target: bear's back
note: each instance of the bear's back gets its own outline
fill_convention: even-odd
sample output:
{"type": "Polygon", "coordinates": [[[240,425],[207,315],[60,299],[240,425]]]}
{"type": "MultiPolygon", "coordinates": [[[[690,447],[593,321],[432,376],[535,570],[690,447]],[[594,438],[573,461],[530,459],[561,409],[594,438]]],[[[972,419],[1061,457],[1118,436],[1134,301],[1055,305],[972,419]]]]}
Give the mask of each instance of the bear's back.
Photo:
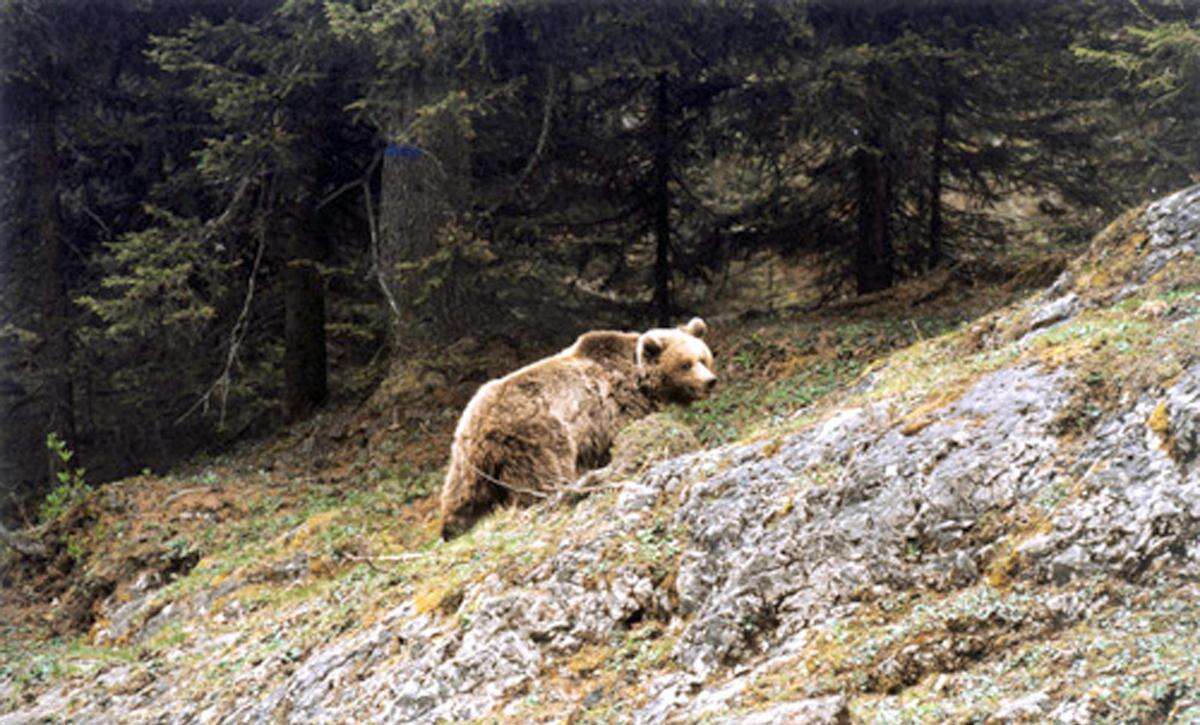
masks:
{"type": "Polygon", "coordinates": [[[534,363],[482,386],[463,413],[458,434],[475,438],[512,430],[524,423],[548,417],[573,425],[601,416],[613,397],[613,381],[604,365],[593,359],[564,354],[560,354],[534,363]]]}

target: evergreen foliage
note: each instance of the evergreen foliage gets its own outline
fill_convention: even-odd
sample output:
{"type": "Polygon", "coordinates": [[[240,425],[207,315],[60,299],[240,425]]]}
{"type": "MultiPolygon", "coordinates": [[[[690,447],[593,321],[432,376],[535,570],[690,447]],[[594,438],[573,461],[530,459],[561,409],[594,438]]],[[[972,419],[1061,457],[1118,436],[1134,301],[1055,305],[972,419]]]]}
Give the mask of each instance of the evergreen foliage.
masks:
{"type": "Polygon", "coordinates": [[[732,261],[770,252],[810,260],[822,273],[826,298],[884,292],[899,280],[943,265],[969,276],[1012,231],[994,207],[1018,195],[1065,214],[1044,236],[1051,243],[1080,239],[1112,208],[1196,178],[1200,43],[1195,2],[1085,3],[773,0],[548,2],[544,0],[275,0],[248,4],[229,0],[6,0],[0,7],[0,232],[0,422],[0,477],[20,496],[43,490],[66,463],[46,454],[45,435],[53,430],[100,481],[310,415],[329,399],[368,393],[383,354],[485,333],[520,341],[566,338],[582,327],[666,324],[699,304],[732,261]]]}
{"type": "Polygon", "coordinates": [[[1121,136],[1129,169],[1126,175],[1145,181],[1147,177],[1159,189],[1173,188],[1200,179],[1200,66],[1200,2],[1139,2],[1115,20],[1125,22],[1117,32],[1089,34],[1079,39],[1074,52],[1096,69],[1106,69],[1115,103],[1112,112],[1123,116],[1124,126],[1121,136]]]}

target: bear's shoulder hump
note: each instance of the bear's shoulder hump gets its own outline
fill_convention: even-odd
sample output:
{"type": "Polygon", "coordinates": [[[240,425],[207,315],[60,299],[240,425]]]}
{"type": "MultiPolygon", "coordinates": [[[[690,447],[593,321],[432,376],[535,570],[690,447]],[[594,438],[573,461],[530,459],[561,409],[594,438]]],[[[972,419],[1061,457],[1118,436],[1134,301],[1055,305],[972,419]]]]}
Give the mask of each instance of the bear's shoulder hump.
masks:
{"type": "Polygon", "coordinates": [[[627,332],[599,330],[585,333],[577,339],[570,352],[573,356],[586,358],[602,362],[607,361],[626,363],[633,363],[635,359],[638,334],[627,332]]]}

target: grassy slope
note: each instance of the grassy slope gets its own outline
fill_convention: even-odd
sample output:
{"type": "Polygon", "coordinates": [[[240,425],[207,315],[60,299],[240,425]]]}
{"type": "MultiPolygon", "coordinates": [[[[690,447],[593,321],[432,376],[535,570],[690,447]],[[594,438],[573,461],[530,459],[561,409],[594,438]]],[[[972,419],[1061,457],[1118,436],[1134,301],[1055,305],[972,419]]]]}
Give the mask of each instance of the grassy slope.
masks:
{"type": "MultiPolygon", "coordinates": [[[[411,597],[420,611],[453,611],[459,590],[492,574],[515,579],[546,553],[570,511],[502,511],[451,545],[437,545],[433,498],[453,419],[478,381],[520,361],[500,350],[473,367],[460,360],[404,363],[365,408],[323,416],[281,437],[175,475],[132,478],[94,494],[73,533],[75,564],[63,602],[100,582],[131,601],[140,595],[131,583],[139,571],[158,570],[169,583],[153,592],[139,618],[147,621],[168,605],[194,612],[144,636],[102,636],[112,623],[94,609],[62,619],[37,600],[38,579],[24,579],[4,594],[0,654],[0,700],[15,704],[54,686],[80,682],[118,662],[151,679],[169,675],[185,688],[259,691],[315,645],[370,623],[379,612],[411,597]],[[256,667],[266,674],[251,683],[238,675],[256,667]],[[71,624],[95,618],[86,632],[71,631],[71,624]]],[[[1174,349],[1180,336],[1160,337],[1162,324],[1142,313],[1154,300],[1193,315],[1187,332],[1195,336],[1200,300],[1200,272],[1193,266],[1118,305],[1089,311],[1022,350],[1003,340],[1023,323],[1006,313],[977,318],[1018,298],[1046,276],[1014,270],[1009,282],[969,289],[945,275],[906,285],[895,295],[808,315],[749,322],[722,320],[711,325],[724,385],[717,397],[679,414],[707,445],[792,431],[863,395],[901,400],[912,425],[921,425],[923,412],[944,405],[981,373],[1021,358],[1086,367],[1076,419],[1063,421],[1064,436],[1083,434],[1096,407],[1129,385],[1169,379],[1190,352],[1174,349]],[[866,373],[879,383],[867,394],[852,384],[866,373]]],[[[947,622],[921,614],[929,601],[881,603],[875,619],[831,625],[828,645],[812,651],[803,679],[763,678],[762,702],[794,696],[815,681],[852,689],[865,664],[850,655],[924,639],[945,631],[947,622]]],[[[667,666],[670,638],[640,639],[637,630],[610,647],[587,647],[566,663],[583,695],[598,680],[618,680],[623,669],[667,666]]],[[[1163,637],[1157,650],[1137,636],[1165,622],[1161,608],[1148,609],[1142,629],[1112,626],[1102,656],[1122,657],[1133,667],[1184,662],[1200,641],[1163,637]]],[[[994,687],[1006,677],[1037,677],[1037,668],[1056,666],[1045,647],[1092,647],[1088,632],[1042,633],[1015,644],[1022,667],[987,673],[985,661],[977,669],[994,687]]],[[[901,702],[874,703],[888,687],[867,688],[855,710],[866,717],[899,706],[919,716],[939,686],[933,678],[916,679],[901,702]]],[[[994,598],[1003,606],[1018,606],[1002,569],[964,596],[994,598]]],[[[1080,265],[1081,281],[1103,292],[1120,259],[1093,259],[1080,265]]],[[[669,558],[669,542],[651,532],[628,549],[651,562],[669,558]]],[[[1163,592],[1161,600],[1195,621],[1185,592],[1163,592]]],[[[963,707],[984,707],[988,694],[957,693],[963,707]]],[[[1021,260],[1021,269],[1045,268],[1044,259],[1021,260]]]]}

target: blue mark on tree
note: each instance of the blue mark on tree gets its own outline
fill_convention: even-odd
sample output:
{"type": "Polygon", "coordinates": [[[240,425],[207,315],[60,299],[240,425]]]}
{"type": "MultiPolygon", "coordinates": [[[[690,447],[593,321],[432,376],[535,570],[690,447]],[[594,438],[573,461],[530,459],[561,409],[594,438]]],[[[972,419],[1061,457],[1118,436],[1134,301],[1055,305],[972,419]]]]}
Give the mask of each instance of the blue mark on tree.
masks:
{"type": "Polygon", "coordinates": [[[389,158],[398,158],[413,159],[418,158],[424,155],[423,150],[418,147],[406,144],[390,143],[385,147],[385,156],[389,158]]]}

